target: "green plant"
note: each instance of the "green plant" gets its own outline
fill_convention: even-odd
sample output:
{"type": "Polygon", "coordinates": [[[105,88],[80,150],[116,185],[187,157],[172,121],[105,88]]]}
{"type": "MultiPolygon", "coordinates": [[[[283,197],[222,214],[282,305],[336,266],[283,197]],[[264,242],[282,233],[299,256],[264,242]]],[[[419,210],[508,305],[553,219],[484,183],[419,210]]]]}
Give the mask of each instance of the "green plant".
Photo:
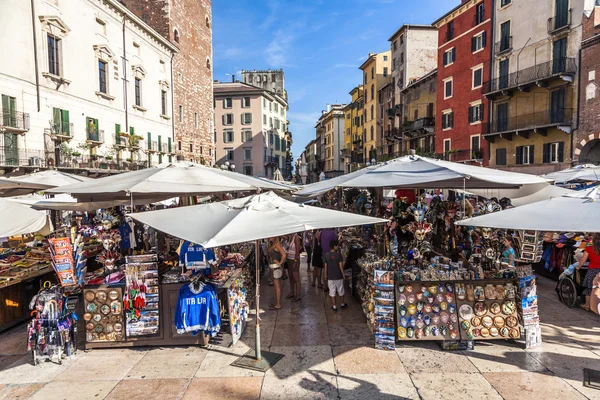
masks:
{"type": "Polygon", "coordinates": [[[78,148],[85,151],[90,150],[93,148],[92,144],[85,142],[77,145],[77,149],[78,148]]]}
{"type": "Polygon", "coordinates": [[[73,149],[70,147],[69,147],[67,143],[64,142],[60,144],[60,152],[63,157],[65,160],[69,160],[72,158],[73,154],[73,149]]]}
{"type": "Polygon", "coordinates": [[[131,162],[133,160],[131,158],[127,158],[126,160],[127,162],[131,162]]]}
{"type": "Polygon", "coordinates": [[[77,157],[81,156],[81,153],[77,151],[74,151],[70,154],[74,157],[77,157]]]}
{"type": "Polygon", "coordinates": [[[139,145],[139,141],[143,139],[141,136],[135,135],[130,135],[129,138],[129,145],[132,147],[136,147],[139,145]]]}
{"type": "Polygon", "coordinates": [[[103,157],[105,158],[105,160],[109,161],[113,159],[113,156],[111,155],[107,155],[103,157]]]}

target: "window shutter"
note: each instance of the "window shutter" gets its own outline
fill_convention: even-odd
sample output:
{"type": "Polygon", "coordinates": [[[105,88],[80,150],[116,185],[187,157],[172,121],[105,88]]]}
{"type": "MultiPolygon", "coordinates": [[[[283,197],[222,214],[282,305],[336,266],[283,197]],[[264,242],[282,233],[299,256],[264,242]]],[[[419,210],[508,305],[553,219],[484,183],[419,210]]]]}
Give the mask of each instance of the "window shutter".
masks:
{"type": "Polygon", "coordinates": [[[473,53],[476,49],[476,37],[472,37],[471,40],[471,50],[473,53]]]}
{"type": "Polygon", "coordinates": [[[521,165],[523,162],[523,156],[522,158],[523,152],[523,146],[517,146],[516,151],[516,163],[517,165],[521,165]]]}
{"type": "MultiPolygon", "coordinates": [[[[98,119],[94,119],[93,122],[94,120],[94,129],[95,129],[94,133],[98,135],[100,130],[99,129],[99,123],[98,119]]],[[[133,131],[133,128],[132,129],[133,131]]]]}
{"type": "Polygon", "coordinates": [[[151,132],[148,132],[147,135],[147,149],[150,150],[152,149],[151,142],[151,132]]]}
{"type": "Polygon", "coordinates": [[[172,140],[169,136],[168,141],[168,152],[171,153],[172,151],[172,140]]]}
{"type": "Polygon", "coordinates": [[[479,107],[479,120],[482,121],[484,120],[484,108],[483,104],[480,104],[479,107]]]}
{"type": "Polygon", "coordinates": [[[558,147],[558,162],[563,162],[564,160],[564,142],[559,142],[558,147]]]}
{"type": "Polygon", "coordinates": [[[223,116],[222,114],[222,125],[225,125],[226,120],[225,116],[226,117],[225,113],[223,116]]]}
{"type": "Polygon", "coordinates": [[[550,145],[549,143],[545,143],[543,146],[543,163],[549,163],[550,161],[550,145]]]}
{"type": "Polygon", "coordinates": [[[469,107],[468,110],[468,122],[471,123],[473,122],[473,107],[469,107]]]}
{"type": "Polygon", "coordinates": [[[486,36],[487,32],[485,30],[482,34],[482,47],[486,47],[486,38],[487,40],[486,36]]]}
{"type": "Polygon", "coordinates": [[[447,57],[449,53],[445,52],[443,54],[443,64],[445,67],[448,63],[447,57]]]}
{"type": "Polygon", "coordinates": [[[452,56],[452,62],[454,62],[456,58],[456,48],[453,48],[451,52],[452,56]]]}
{"type": "Polygon", "coordinates": [[[67,110],[61,110],[62,120],[62,132],[67,133],[65,134],[70,135],[70,126],[69,111],[67,110]]]}
{"type": "Polygon", "coordinates": [[[452,111],[449,115],[449,127],[452,128],[453,126],[453,113],[452,111]]]}
{"type": "Polygon", "coordinates": [[[534,145],[530,145],[529,148],[529,162],[530,164],[534,164],[535,162],[534,158],[535,150],[534,145]]]}
{"type": "MultiPolygon", "coordinates": [[[[57,108],[53,108],[53,122],[55,126],[57,129],[57,133],[61,133],[60,130],[60,118],[61,110],[57,108]]],[[[3,111],[4,115],[8,114],[8,109],[3,107],[3,111]]],[[[3,99],[4,101],[4,96],[3,99]]]]}

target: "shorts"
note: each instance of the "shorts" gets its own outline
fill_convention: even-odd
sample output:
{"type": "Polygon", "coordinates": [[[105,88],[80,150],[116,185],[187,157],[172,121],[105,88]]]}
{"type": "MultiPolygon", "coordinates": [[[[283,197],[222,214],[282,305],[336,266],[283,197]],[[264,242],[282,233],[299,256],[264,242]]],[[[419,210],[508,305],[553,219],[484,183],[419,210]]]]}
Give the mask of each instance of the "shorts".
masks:
{"type": "Polygon", "coordinates": [[[273,278],[275,279],[279,279],[282,278],[283,274],[283,271],[280,265],[274,264],[270,264],[269,267],[271,269],[273,278]]]}
{"type": "Polygon", "coordinates": [[[329,294],[331,297],[335,297],[336,293],[340,296],[344,296],[345,294],[344,285],[344,281],[343,279],[340,279],[336,280],[328,280],[327,283],[329,290],[329,294]]]}

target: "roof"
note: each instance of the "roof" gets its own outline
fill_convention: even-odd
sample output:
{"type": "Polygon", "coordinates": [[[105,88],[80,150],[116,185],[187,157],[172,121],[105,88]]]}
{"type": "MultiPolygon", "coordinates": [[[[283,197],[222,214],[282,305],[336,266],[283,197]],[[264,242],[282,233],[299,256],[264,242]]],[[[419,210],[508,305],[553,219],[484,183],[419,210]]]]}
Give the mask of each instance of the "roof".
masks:
{"type": "Polygon", "coordinates": [[[434,69],[415,81],[405,87],[402,91],[403,92],[411,88],[420,84],[426,80],[434,76],[437,72],[437,68],[434,69]]]}
{"type": "Polygon", "coordinates": [[[379,87],[378,92],[383,90],[390,86],[391,86],[391,82],[389,82],[387,83],[380,88],[379,87]]]}
{"type": "Polygon", "coordinates": [[[440,17],[431,24],[433,26],[435,26],[441,21],[449,15],[453,13],[463,7],[469,7],[471,4],[471,2],[462,2],[461,0],[461,3],[440,17]]]}
{"type": "Polygon", "coordinates": [[[432,25],[420,24],[404,24],[387,40],[390,41],[390,42],[404,30],[411,29],[438,29],[432,25]]]}

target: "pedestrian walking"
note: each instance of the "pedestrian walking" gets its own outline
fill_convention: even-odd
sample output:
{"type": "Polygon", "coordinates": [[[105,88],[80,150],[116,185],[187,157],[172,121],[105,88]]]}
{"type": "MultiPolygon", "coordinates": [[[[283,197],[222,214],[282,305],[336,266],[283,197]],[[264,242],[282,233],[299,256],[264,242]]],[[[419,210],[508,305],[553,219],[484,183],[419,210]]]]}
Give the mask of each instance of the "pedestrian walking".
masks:
{"type": "Polygon", "coordinates": [[[337,240],[330,241],[331,250],[324,256],[325,272],[325,278],[329,287],[329,295],[331,299],[332,309],[337,312],[336,294],[341,297],[341,302],[340,307],[343,309],[347,307],[344,296],[345,295],[344,284],[344,269],[342,256],[338,250],[339,244],[337,240]]]}
{"type": "Polygon", "coordinates": [[[313,243],[312,250],[313,254],[312,259],[312,264],[313,268],[312,275],[312,285],[314,288],[316,283],[318,280],[318,288],[323,288],[323,282],[322,278],[323,272],[323,256],[321,244],[321,231],[316,231],[313,238],[313,243]]]}
{"type": "Polygon", "coordinates": [[[301,300],[300,293],[301,286],[299,270],[300,252],[302,242],[298,234],[295,233],[288,236],[284,248],[286,252],[286,262],[290,285],[290,294],[285,299],[292,299],[296,302],[301,300]]]}
{"type": "Polygon", "coordinates": [[[269,263],[269,267],[271,271],[274,285],[275,297],[275,304],[270,304],[270,309],[275,310],[281,309],[281,286],[280,279],[282,278],[283,270],[282,264],[285,262],[286,254],[281,246],[279,237],[274,237],[269,239],[268,255],[269,263]]]}

